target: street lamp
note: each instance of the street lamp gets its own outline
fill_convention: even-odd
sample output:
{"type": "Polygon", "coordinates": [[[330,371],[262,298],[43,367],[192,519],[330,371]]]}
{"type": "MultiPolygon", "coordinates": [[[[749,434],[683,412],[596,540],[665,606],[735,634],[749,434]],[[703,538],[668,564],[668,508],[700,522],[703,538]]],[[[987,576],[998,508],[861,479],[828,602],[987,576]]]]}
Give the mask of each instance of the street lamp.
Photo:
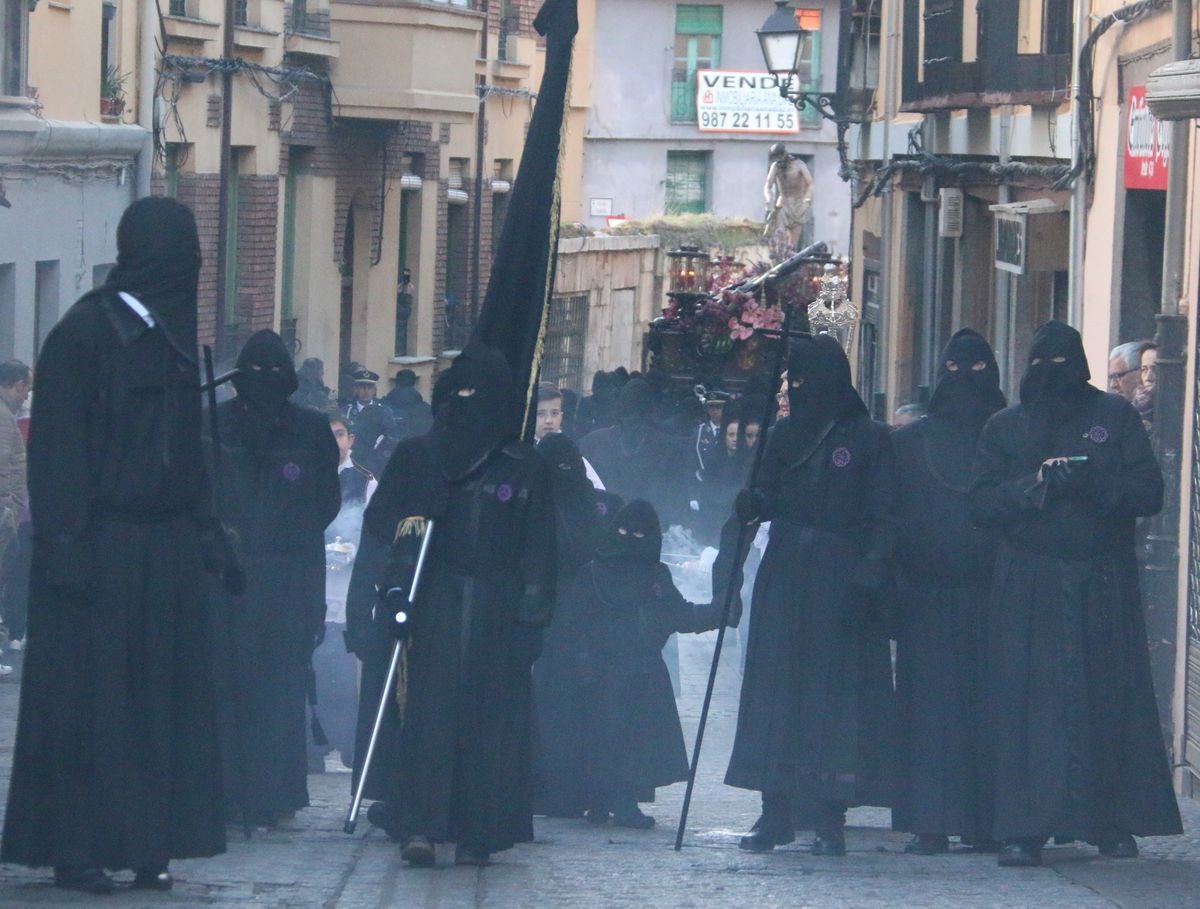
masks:
{"type": "Polygon", "coordinates": [[[825,119],[838,123],[845,122],[835,109],[835,97],[825,92],[807,92],[799,90],[801,71],[806,68],[811,57],[813,32],[803,27],[798,20],[796,11],[789,7],[789,0],[775,0],[776,8],[757,32],[767,70],[776,77],[781,96],[793,104],[799,112],[811,107],[825,119]]]}

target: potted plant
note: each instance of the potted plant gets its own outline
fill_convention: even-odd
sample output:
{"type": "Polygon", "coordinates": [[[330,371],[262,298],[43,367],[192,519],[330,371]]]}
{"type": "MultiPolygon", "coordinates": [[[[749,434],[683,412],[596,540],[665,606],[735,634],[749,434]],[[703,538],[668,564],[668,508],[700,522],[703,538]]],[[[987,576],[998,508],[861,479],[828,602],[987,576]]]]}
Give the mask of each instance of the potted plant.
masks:
{"type": "Polygon", "coordinates": [[[104,70],[100,87],[100,94],[101,116],[107,118],[119,118],[125,108],[125,97],[124,84],[128,74],[121,74],[115,65],[109,65],[104,70]]]}

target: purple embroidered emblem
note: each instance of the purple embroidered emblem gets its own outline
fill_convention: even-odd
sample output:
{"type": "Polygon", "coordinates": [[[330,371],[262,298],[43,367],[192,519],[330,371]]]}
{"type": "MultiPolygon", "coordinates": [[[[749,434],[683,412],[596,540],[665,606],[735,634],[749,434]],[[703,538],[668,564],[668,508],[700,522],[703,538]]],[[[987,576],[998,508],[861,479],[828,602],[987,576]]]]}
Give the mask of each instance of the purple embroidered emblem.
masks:
{"type": "Polygon", "coordinates": [[[847,467],[851,462],[852,457],[850,450],[844,447],[839,447],[832,452],[832,463],[834,467],[841,468],[847,467]]]}
{"type": "Polygon", "coordinates": [[[1109,437],[1109,432],[1104,426],[1094,426],[1087,432],[1087,438],[1094,443],[1098,444],[1102,444],[1108,441],[1109,437]]]}
{"type": "Polygon", "coordinates": [[[513,497],[513,488],[508,484],[502,484],[497,488],[496,497],[502,503],[508,503],[513,497]]]}
{"type": "Polygon", "coordinates": [[[302,472],[300,466],[293,462],[289,462],[282,467],[282,474],[284,478],[292,482],[296,482],[300,477],[302,472]]]}

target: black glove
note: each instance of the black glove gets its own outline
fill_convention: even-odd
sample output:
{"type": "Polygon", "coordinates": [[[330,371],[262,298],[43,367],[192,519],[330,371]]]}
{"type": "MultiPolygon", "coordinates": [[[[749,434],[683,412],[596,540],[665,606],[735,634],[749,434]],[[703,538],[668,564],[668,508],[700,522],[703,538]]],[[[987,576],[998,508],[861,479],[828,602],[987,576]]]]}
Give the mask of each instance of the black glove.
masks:
{"type": "Polygon", "coordinates": [[[226,592],[235,595],[244,594],[246,587],[246,577],[234,553],[227,534],[222,527],[217,526],[204,531],[200,536],[201,557],[206,571],[218,578],[226,592]]]}
{"type": "Polygon", "coordinates": [[[535,663],[542,651],[543,641],[543,627],[518,622],[513,629],[510,645],[513,663],[518,669],[526,670],[535,663]]]}
{"type": "Polygon", "coordinates": [[[1093,469],[1089,460],[1082,462],[1061,462],[1045,468],[1045,477],[1049,493],[1057,497],[1061,497],[1085,490],[1091,485],[1093,478],[1093,469]]]}
{"type": "Polygon", "coordinates": [[[409,612],[410,607],[407,596],[407,589],[400,587],[380,587],[379,592],[379,600],[375,610],[376,623],[382,626],[390,636],[398,640],[407,640],[410,631],[409,612]]]}
{"type": "Polygon", "coordinates": [[[735,514],[740,522],[744,524],[755,523],[761,519],[764,508],[763,496],[755,490],[743,489],[737,493],[734,505],[735,514]]]}

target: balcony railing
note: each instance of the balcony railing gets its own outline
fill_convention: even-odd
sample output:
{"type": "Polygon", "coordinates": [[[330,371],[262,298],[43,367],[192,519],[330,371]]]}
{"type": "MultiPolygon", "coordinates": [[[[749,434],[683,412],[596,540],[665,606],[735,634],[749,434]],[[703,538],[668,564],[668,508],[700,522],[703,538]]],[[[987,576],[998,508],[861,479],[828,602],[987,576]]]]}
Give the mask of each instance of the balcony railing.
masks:
{"type": "Polygon", "coordinates": [[[329,10],[311,9],[308,0],[295,0],[286,8],[285,27],[285,32],[289,34],[305,35],[326,38],[330,37],[330,15],[329,10]]]}

